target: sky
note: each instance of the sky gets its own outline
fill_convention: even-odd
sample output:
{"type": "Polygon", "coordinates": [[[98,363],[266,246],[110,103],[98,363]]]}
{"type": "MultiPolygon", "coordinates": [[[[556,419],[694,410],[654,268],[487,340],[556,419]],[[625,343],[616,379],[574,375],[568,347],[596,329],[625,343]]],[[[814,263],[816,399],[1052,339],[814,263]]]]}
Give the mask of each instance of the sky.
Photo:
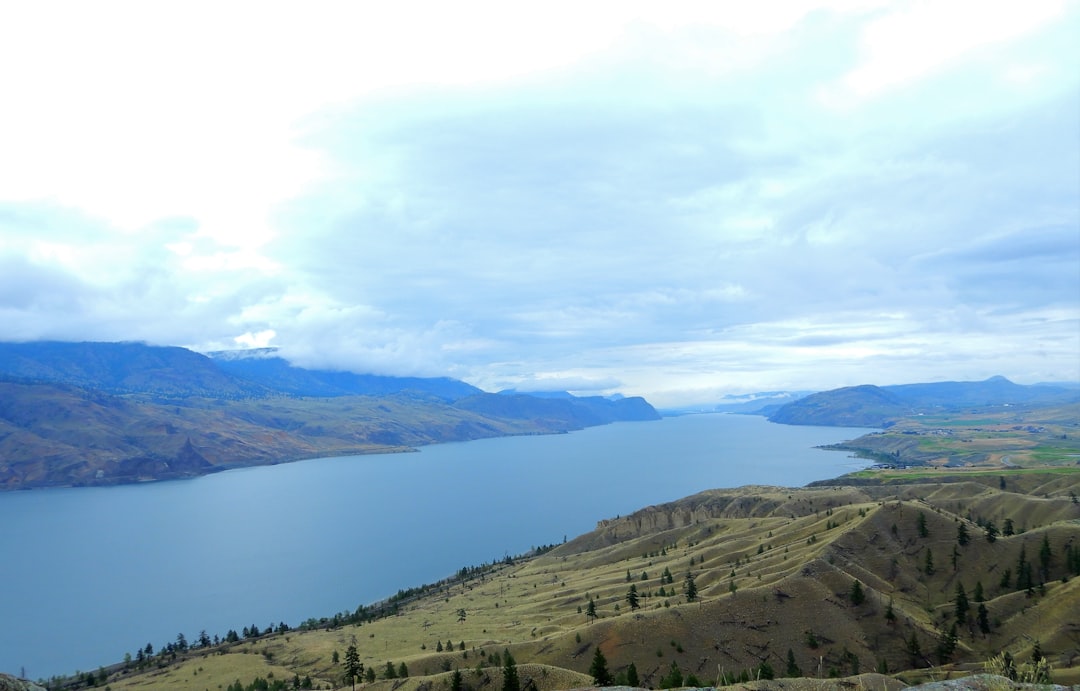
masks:
{"type": "Polygon", "coordinates": [[[657,406],[693,405],[745,392],[1007,377],[1021,383],[1080,380],[1080,41],[1080,3],[1070,2],[617,2],[45,2],[0,5],[0,340],[142,341],[209,351],[273,346],[296,365],[396,375],[452,376],[484,388],[643,395],[657,406]]]}

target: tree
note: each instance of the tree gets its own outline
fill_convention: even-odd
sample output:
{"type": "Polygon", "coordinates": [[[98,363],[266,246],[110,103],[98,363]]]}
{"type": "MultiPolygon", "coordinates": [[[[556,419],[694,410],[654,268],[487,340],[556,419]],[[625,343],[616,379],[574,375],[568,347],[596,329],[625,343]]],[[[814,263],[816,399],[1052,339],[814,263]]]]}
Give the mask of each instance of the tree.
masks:
{"type": "Polygon", "coordinates": [[[924,538],[929,536],[925,515],[923,511],[919,511],[917,515],[917,529],[919,537],[924,538]]]}
{"type": "Polygon", "coordinates": [[[787,652],[787,664],[785,673],[787,677],[801,677],[802,675],[801,670],[797,664],[793,651],[789,648],[787,652]]]}
{"type": "Polygon", "coordinates": [[[630,607],[632,612],[640,607],[636,585],[632,584],[631,585],[625,597],[626,601],[630,607]]]}
{"type": "Polygon", "coordinates": [[[593,678],[595,685],[601,687],[610,686],[612,681],[611,675],[607,667],[607,661],[599,646],[597,646],[588,672],[593,678]]]}
{"type": "Polygon", "coordinates": [[[1044,533],[1039,553],[1040,569],[1043,583],[1049,580],[1049,569],[1052,556],[1052,553],[1047,534],[1044,533]]]}
{"type": "Polygon", "coordinates": [[[692,602],[696,601],[698,593],[693,574],[687,571],[684,587],[685,594],[687,602],[692,602]]]}
{"type": "Polygon", "coordinates": [[[927,576],[934,574],[934,567],[933,558],[931,550],[927,547],[925,558],[924,571],[927,576]]]}
{"type": "Polygon", "coordinates": [[[597,615],[596,608],[594,600],[590,598],[587,606],[586,613],[588,618],[590,622],[596,619],[597,615]]]}
{"type": "Polygon", "coordinates": [[[640,686],[640,679],[635,664],[631,662],[626,671],[626,681],[628,686],[636,688],[640,686]]]}
{"type": "Polygon", "coordinates": [[[987,607],[984,602],[979,602],[977,610],[977,620],[980,631],[984,634],[988,634],[990,631],[990,626],[987,607]]]}
{"type": "Polygon", "coordinates": [[[404,661],[399,664],[397,671],[397,678],[408,678],[409,672],[406,664],[404,661]]]}
{"type": "Polygon", "coordinates": [[[969,609],[969,603],[964,589],[962,583],[958,581],[956,587],[954,602],[955,606],[955,616],[957,621],[962,623],[966,621],[967,613],[969,609]]]}
{"type": "Polygon", "coordinates": [[[884,617],[889,624],[893,624],[896,620],[896,616],[893,607],[893,599],[891,595],[890,597],[884,617]]]}
{"type": "Polygon", "coordinates": [[[659,688],[666,689],[677,688],[683,686],[683,676],[676,662],[672,661],[668,674],[663,677],[659,683],[659,688]]]}
{"type": "Polygon", "coordinates": [[[922,660],[922,655],[921,648],[916,633],[913,631],[910,638],[907,642],[907,650],[910,660],[911,667],[918,667],[922,660]]]}
{"type": "Polygon", "coordinates": [[[507,648],[503,655],[504,662],[503,669],[503,678],[502,691],[520,691],[520,681],[518,676],[514,659],[507,648]]]}
{"type": "Polygon", "coordinates": [[[939,638],[936,651],[939,664],[945,665],[952,656],[955,650],[957,642],[957,628],[955,622],[948,632],[942,632],[939,638]]]}
{"type": "Polygon", "coordinates": [[[1003,525],[1002,534],[1007,537],[1015,534],[1014,522],[1013,522],[1012,518],[1006,518],[1003,525]]]}
{"type": "Polygon", "coordinates": [[[985,536],[988,542],[992,544],[997,540],[998,530],[992,521],[987,521],[986,525],[984,526],[985,536]]]}
{"type": "Polygon", "coordinates": [[[459,669],[455,669],[452,675],[451,680],[451,691],[462,691],[462,675],[459,669]]]}
{"type": "Polygon", "coordinates": [[[960,546],[965,546],[969,543],[970,539],[966,526],[964,522],[960,522],[958,526],[957,533],[957,541],[960,546]]]}
{"type": "Polygon", "coordinates": [[[858,579],[853,581],[849,596],[853,605],[858,606],[862,604],[865,600],[865,595],[860,582],[858,579]]]}
{"type": "Polygon", "coordinates": [[[383,675],[385,679],[394,679],[397,675],[395,667],[391,661],[387,661],[384,670],[383,675]]]}
{"type": "Polygon", "coordinates": [[[363,674],[363,666],[360,662],[357,649],[355,645],[350,645],[347,649],[343,665],[344,671],[344,677],[347,683],[351,684],[355,691],[355,680],[363,674]]]}

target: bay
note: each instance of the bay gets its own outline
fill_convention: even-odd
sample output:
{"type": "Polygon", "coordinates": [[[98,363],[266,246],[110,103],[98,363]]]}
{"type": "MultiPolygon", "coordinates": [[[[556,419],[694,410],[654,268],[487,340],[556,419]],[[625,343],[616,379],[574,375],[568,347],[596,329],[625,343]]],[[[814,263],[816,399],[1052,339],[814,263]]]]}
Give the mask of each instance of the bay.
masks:
{"type": "Polygon", "coordinates": [[[0,671],[37,678],[97,669],[151,643],[156,649],[183,633],[190,642],[204,629],[211,637],[248,626],[288,625],[372,603],[405,588],[442,579],[463,567],[494,561],[587,532],[601,520],[712,488],[765,484],[794,487],[866,466],[865,462],[813,447],[855,438],[867,429],[779,426],[754,415],[693,415],[648,422],[612,424],[563,435],[512,437],[430,446],[413,453],[330,458],[229,471],[196,479],[111,487],[40,490],[0,494],[0,671]]]}

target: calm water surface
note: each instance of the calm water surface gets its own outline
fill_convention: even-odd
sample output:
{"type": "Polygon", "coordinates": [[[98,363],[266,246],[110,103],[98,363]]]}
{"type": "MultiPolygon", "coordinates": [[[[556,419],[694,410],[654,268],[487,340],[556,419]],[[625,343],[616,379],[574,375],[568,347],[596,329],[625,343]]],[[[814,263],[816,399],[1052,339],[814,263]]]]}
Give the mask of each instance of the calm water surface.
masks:
{"type": "Polygon", "coordinates": [[[152,642],[156,650],[182,632],[191,642],[202,629],[212,635],[283,621],[293,626],[310,617],[328,616],[449,575],[463,566],[484,563],[592,530],[597,521],[712,488],[757,484],[797,486],[866,465],[841,453],[816,450],[814,446],[855,438],[868,430],[775,425],[755,416],[695,415],[641,423],[619,423],[563,435],[505,438],[430,446],[417,453],[332,458],[231,471],[195,479],[128,486],[0,493],[0,671],[37,678],[98,668],[152,642]]]}

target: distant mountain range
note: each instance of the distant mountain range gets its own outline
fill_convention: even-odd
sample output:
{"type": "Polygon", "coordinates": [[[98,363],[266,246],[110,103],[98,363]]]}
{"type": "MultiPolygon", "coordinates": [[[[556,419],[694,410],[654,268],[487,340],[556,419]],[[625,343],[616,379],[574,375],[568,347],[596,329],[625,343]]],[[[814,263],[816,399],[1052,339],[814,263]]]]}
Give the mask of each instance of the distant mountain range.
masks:
{"type": "Polygon", "coordinates": [[[1068,386],[1050,385],[1018,385],[999,375],[980,382],[948,382],[882,386],[866,385],[841,388],[809,395],[781,407],[769,417],[770,421],[784,424],[886,428],[896,419],[921,414],[1006,406],[1039,407],[1080,402],[1080,390],[1068,386]]]}
{"type": "Polygon", "coordinates": [[[815,392],[809,391],[769,391],[735,395],[727,395],[714,403],[666,408],[662,409],[661,413],[666,416],[674,416],[704,413],[736,413],[762,415],[768,416],[785,405],[809,395],[815,392]]]}
{"type": "Polygon", "coordinates": [[[553,397],[489,393],[452,378],[393,377],[306,369],[293,366],[272,351],[224,352],[204,355],[182,348],[126,343],[0,343],[0,489],[118,483],[195,476],[232,467],[277,463],[313,457],[411,450],[419,445],[506,435],[560,433],[615,421],[659,419],[657,412],[643,398],[553,397]]]}

